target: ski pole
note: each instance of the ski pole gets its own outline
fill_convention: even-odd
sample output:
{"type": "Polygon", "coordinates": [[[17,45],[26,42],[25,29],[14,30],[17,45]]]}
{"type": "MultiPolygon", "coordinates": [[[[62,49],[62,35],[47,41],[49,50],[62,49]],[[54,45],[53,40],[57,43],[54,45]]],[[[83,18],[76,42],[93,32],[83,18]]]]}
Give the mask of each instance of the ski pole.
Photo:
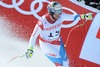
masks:
{"type": "Polygon", "coordinates": [[[69,38],[73,30],[84,25],[85,25],[85,24],[87,20],[86,20],[81,24],[77,25],[74,27],[69,31],[67,39],[64,46],[65,48],[67,46],[69,38]]]}
{"type": "Polygon", "coordinates": [[[18,58],[22,58],[26,56],[24,55],[20,55],[22,56],[16,56],[12,58],[12,59],[7,62],[7,64],[8,64],[14,60],[18,58]]]}

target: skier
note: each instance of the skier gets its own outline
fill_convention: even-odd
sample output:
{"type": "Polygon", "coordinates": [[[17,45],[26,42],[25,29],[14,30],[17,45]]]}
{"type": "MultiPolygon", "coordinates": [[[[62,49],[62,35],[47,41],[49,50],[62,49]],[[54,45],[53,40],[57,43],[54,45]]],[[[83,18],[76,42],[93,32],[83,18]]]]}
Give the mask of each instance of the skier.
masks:
{"type": "Polygon", "coordinates": [[[25,54],[27,58],[31,58],[34,52],[33,51],[34,49],[34,45],[38,36],[39,36],[39,43],[41,48],[43,52],[50,61],[54,63],[56,67],[69,67],[68,64],[68,60],[65,49],[64,50],[64,45],[62,41],[62,39],[60,35],[61,29],[63,26],[63,21],[74,21],[70,24],[68,25],[70,26],[66,25],[66,29],[67,28],[71,27],[77,24],[81,17],[83,19],[88,19],[88,20],[92,18],[93,17],[89,14],[85,15],[87,14],[78,15],[80,14],[73,15],[75,14],[67,14],[62,11],[62,6],[59,2],[55,1],[54,1],[52,2],[47,6],[48,11],[49,12],[41,17],[41,20],[38,21],[30,38],[29,45],[29,46],[26,53],[25,54]]]}

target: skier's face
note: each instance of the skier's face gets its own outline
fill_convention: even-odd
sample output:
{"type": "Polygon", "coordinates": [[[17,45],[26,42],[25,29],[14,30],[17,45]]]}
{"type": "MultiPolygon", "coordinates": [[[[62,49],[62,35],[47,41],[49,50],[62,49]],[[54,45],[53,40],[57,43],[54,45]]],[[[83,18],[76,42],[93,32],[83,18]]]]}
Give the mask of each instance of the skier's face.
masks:
{"type": "Polygon", "coordinates": [[[62,14],[54,14],[53,17],[57,20],[60,16],[62,14]]]}
{"type": "Polygon", "coordinates": [[[62,12],[62,9],[58,10],[55,10],[53,17],[57,20],[60,16],[62,12]]]}

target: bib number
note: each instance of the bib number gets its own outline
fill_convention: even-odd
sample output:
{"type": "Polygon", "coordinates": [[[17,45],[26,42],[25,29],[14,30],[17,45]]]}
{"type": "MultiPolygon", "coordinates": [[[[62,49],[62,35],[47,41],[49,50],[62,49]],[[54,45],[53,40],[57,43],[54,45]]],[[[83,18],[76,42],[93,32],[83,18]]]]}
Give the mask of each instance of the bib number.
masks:
{"type": "Polygon", "coordinates": [[[48,37],[52,37],[57,36],[59,35],[60,31],[55,31],[54,35],[52,32],[51,32],[48,37]]]}

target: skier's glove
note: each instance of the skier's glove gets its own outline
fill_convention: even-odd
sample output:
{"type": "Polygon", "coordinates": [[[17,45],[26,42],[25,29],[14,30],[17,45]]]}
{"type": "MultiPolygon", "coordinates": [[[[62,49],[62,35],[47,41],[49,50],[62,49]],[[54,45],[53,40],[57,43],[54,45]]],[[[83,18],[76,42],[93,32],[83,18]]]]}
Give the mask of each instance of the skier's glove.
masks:
{"type": "Polygon", "coordinates": [[[81,17],[82,19],[91,20],[93,19],[92,14],[93,13],[85,13],[87,14],[82,14],[81,17]]]}
{"type": "Polygon", "coordinates": [[[26,51],[25,55],[27,59],[32,57],[34,52],[33,51],[33,47],[30,47],[27,49],[27,53],[26,51]]]}

